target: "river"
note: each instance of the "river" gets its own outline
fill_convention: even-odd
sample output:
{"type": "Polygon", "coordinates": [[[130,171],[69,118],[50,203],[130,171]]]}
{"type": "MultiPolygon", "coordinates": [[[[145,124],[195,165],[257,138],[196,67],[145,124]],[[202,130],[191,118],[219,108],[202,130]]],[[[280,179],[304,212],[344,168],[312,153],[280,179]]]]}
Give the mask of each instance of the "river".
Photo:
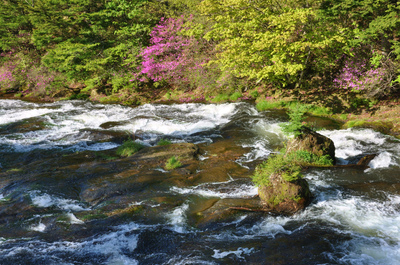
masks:
{"type": "MultiPolygon", "coordinates": [[[[304,211],[289,217],[261,213],[243,212],[231,219],[196,227],[193,217],[201,206],[211,201],[246,198],[257,195],[257,189],[247,176],[240,177],[241,171],[251,173],[255,166],[279,148],[287,138],[280,130],[279,123],[287,121],[287,116],[281,111],[258,112],[254,106],[248,103],[204,104],[149,104],[134,108],[117,105],[106,105],[84,101],[63,101],[52,103],[33,103],[16,100],[0,100],[0,264],[400,264],[400,140],[369,129],[340,129],[322,119],[314,119],[317,126],[330,125],[318,132],[333,139],[336,149],[336,157],[339,164],[351,163],[367,154],[378,154],[369,164],[370,168],[363,170],[352,168],[311,169],[304,173],[314,197],[311,203],[304,211]],[[244,151],[234,162],[238,168],[223,179],[195,184],[191,186],[157,181],[141,187],[131,186],[123,190],[123,181],[113,183],[119,174],[102,175],[89,168],[93,154],[113,150],[130,136],[147,146],[153,146],[161,139],[167,139],[174,143],[192,143],[207,147],[225,140],[244,151]],[[111,204],[128,203],[139,211],[122,218],[93,217],[111,204]],[[114,187],[114,195],[104,194],[92,201],[85,195],[92,191],[91,185],[114,187]],[[84,218],[89,211],[93,218],[84,218]]],[[[128,167],[126,162],[117,159],[105,165],[117,168],[128,167]]],[[[198,157],[206,163],[212,158],[209,152],[198,157]]],[[[170,176],[160,168],[156,168],[161,176],[170,176]]]]}

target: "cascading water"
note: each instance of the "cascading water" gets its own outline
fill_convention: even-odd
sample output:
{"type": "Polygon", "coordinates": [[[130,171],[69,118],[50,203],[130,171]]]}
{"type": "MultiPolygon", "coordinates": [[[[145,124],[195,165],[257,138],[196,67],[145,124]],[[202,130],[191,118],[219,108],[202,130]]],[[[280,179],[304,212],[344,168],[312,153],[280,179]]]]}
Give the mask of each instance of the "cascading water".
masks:
{"type": "MultiPolygon", "coordinates": [[[[109,177],[90,171],[92,154],[100,151],[111,150],[121,144],[123,139],[131,137],[149,146],[155,145],[158,140],[164,138],[176,143],[187,142],[210,146],[222,139],[229,139],[231,144],[245,148],[246,152],[235,160],[237,164],[250,170],[276,150],[286,139],[278,125],[287,118],[279,111],[257,112],[254,106],[246,103],[218,104],[145,105],[137,108],[73,101],[39,104],[13,100],[0,100],[0,264],[276,264],[400,264],[400,141],[369,129],[325,130],[319,132],[334,140],[338,164],[352,163],[365,154],[379,154],[370,162],[368,170],[349,168],[310,169],[305,176],[315,197],[306,210],[291,217],[274,216],[263,213],[243,212],[230,219],[201,227],[193,225],[199,209],[223,199],[232,200],[251,197],[257,194],[257,189],[249,179],[228,175],[225,181],[214,181],[187,186],[166,185],[155,182],[137,189],[113,190],[121,175],[109,177]],[[133,214],[114,219],[111,211],[104,214],[100,210],[128,199],[133,214]],[[107,188],[97,190],[101,199],[110,191],[112,197],[96,202],[85,198],[83,190],[90,192],[92,184],[107,188]],[[47,161],[58,161],[56,165],[46,165],[47,161]],[[120,194],[130,191],[128,198],[120,194]],[[89,159],[86,164],[79,159],[89,159]],[[84,217],[91,213],[92,219],[84,217]],[[29,172],[26,167],[38,172],[29,172]],[[73,160],[75,154],[80,158],[73,160]]],[[[221,154],[205,153],[198,158],[204,163],[221,154]]],[[[126,166],[123,161],[113,160],[116,168],[126,166]]],[[[167,171],[158,170],[159,178],[170,176],[167,171]]]]}

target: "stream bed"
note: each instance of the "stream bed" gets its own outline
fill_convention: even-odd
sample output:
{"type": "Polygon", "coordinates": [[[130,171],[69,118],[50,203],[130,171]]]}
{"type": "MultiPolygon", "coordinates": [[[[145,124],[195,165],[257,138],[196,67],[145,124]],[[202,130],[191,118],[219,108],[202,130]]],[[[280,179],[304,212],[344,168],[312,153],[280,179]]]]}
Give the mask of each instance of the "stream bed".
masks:
{"type": "Polygon", "coordinates": [[[318,132],[333,140],[336,148],[336,159],[339,164],[353,163],[366,154],[377,154],[366,170],[350,168],[311,169],[304,173],[314,197],[306,210],[289,217],[272,215],[267,213],[242,211],[223,219],[211,219],[203,218],[209,208],[255,197],[257,190],[250,178],[255,166],[282,147],[287,138],[281,131],[279,124],[287,121],[286,113],[277,110],[260,112],[250,103],[202,104],[149,104],[134,108],[117,105],[106,105],[84,101],[63,101],[52,103],[33,103],[16,100],[0,100],[0,264],[400,264],[400,140],[369,129],[339,129],[333,122],[320,118],[310,118],[317,126],[326,128],[318,132]],[[164,138],[175,144],[192,143],[200,148],[195,161],[179,170],[168,172],[160,165],[138,165],[134,159],[116,157],[115,149],[128,139],[133,139],[150,148],[164,138]]]}

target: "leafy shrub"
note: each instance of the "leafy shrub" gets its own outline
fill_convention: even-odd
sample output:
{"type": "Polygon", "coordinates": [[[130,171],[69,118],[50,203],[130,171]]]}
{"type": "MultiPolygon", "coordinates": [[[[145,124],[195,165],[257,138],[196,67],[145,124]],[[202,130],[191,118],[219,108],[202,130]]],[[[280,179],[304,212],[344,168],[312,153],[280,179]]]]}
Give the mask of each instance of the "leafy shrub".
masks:
{"type": "Polygon", "coordinates": [[[117,155],[124,157],[128,157],[132,155],[145,147],[141,144],[130,139],[126,141],[119,147],[118,146],[117,152],[116,150],[117,155]]]}
{"type": "Polygon", "coordinates": [[[179,159],[179,157],[177,157],[173,156],[167,160],[165,167],[166,170],[170,170],[178,168],[182,166],[182,164],[179,159]]]}
{"type": "Polygon", "coordinates": [[[232,94],[229,98],[231,101],[235,101],[239,99],[241,96],[242,98],[242,93],[238,92],[236,92],[232,94]]]}
{"type": "Polygon", "coordinates": [[[158,145],[160,146],[167,145],[171,144],[172,142],[166,139],[160,139],[157,144],[158,145]]]}
{"type": "Polygon", "coordinates": [[[289,122],[281,125],[282,131],[287,134],[293,133],[296,136],[300,135],[301,131],[304,127],[303,121],[305,118],[304,114],[306,113],[308,109],[306,105],[302,105],[296,108],[290,108],[288,114],[290,119],[289,122]]]}
{"type": "MultiPolygon", "coordinates": [[[[355,92],[361,92],[369,98],[379,98],[390,94],[396,90],[395,80],[398,67],[392,61],[389,57],[385,57],[375,52],[369,62],[366,58],[353,57],[355,58],[346,58],[344,65],[338,76],[333,81],[336,87],[355,92]]],[[[353,106],[357,108],[359,106],[353,106]]]]}
{"type": "Polygon", "coordinates": [[[257,90],[253,90],[255,91],[252,91],[249,93],[251,97],[255,98],[259,97],[259,92],[257,90]]]}
{"type": "Polygon", "coordinates": [[[333,165],[333,162],[329,155],[319,156],[304,150],[300,150],[291,153],[287,156],[290,163],[300,164],[298,165],[303,166],[312,165],[317,166],[329,166],[333,165]]]}

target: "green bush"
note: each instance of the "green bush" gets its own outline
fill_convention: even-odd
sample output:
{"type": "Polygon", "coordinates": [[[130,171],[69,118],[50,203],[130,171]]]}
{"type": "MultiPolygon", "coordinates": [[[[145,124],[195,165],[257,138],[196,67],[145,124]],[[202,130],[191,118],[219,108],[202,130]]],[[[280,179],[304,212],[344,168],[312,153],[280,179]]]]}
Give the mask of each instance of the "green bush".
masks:
{"type": "Polygon", "coordinates": [[[229,95],[225,94],[219,94],[215,96],[212,100],[212,102],[218,103],[220,102],[224,102],[229,100],[229,95]]]}
{"type": "Polygon", "coordinates": [[[117,149],[116,154],[123,157],[128,157],[132,155],[145,147],[141,144],[130,139],[126,141],[117,149]]]}
{"type": "Polygon", "coordinates": [[[249,93],[251,97],[256,98],[260,97],[259,96],[259,92],[257,90],[253,90],[255,91],[252,91],[249,93]]]}
{"type": "Polygon", "coordinates": [[[242,98],[242,93],[238,92],[233,93],[232,96],[231,94],[229,98],[231,101],[235,101],[238,100],[241,96],[242,98]]]}
{"type": "Polygon", "coordinates": [[[170,170],[178,168],[182,166],[182,164],[179,159],[179,157],[177,157],[173,156],[167,160],[165,167],[166,170],[170,170]]]}
{"type": "Polygon", "coordinates": [[[301,105],[296,108],[290,108],[288,113],[289,117],[290,118],[289,123],[281,124],[282,131],[287,134],[293,133],[296,136],[300,135],[301,131],[304,127],[303,121],[305,118],[305,114],[309,108],[305,105],[301,105]]]}

